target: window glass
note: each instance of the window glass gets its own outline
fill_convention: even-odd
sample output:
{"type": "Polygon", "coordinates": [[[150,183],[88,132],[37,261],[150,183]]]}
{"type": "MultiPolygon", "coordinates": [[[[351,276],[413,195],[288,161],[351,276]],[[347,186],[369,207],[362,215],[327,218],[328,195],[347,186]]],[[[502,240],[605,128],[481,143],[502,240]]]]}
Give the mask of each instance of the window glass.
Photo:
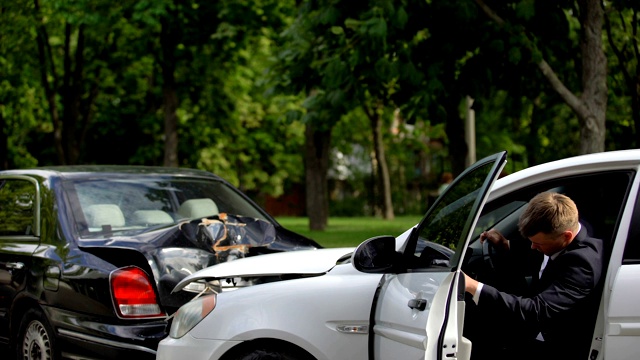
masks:
{"type": "MultiPolygon", "coordinates": [[[[473,234],[472,242],[477,241],[481,232],[496,226],[507,238],[525,242],[529,247],[529,241],[521,236],[518,230],[517,223],[520,215],[529,199],[541,192],[550,191],[562,193],[568,196],[575,202],[579,212],[581,223],[590,235],[603,240],[607,253],[611,249],[627,197],[631,182],[636,173],[628,171],[610,171],[578,175],[543,181],[507,194],[486,204],[473,234]]],[[[637,253],[637,258],[640,262],[640,244],[637,253]]],[[[640,221],[640,214],[637,214],[638,221],[640,221]]]]}
{"type": "Polygon", "coordinates": [[[492,228],[496,224],[505,218],[512,214],[517,210],[522,209],[528,202],[520,200],[515,200],[515,201],[507,203],[489,211],[484,212],[478,220],[473,232],[472,239],[478,238],[481,233],[492,228]]]}
{"type": "Polygon", "coordinates": [[[14,179],[5,179],[0,182],[0,216],[3,220],[0,224],[0,236],[23,235],[33,235],[34,208],[36,197],[36,189],[34,184],[26,180],[14,179]]]}
{"type": "MultiPolygon", "coordinates": [[[[517,188],[505,194],[486,203],[475,228],[465,256],[464,272],[473,278],[502,290],[516,294],[522,294],[527,289],[528,283],[539,270],[542,253],[532,249],[530,240],[522,236],[518,227],[519,219],[529,200],[537,194],[546,191],[558,192],[569,196],[576,204],[579,212],[580,222],[589,235],[603,240],[605,256],[607,260],[620,223],[623,209],[635,173],[630,171],[610,171],[576,175],[546,180],[542,178],[537,182],[532,182],[525,187],[517,188]],[[494,228],[510,241],[511,258],[518,260],[496,263],[492,257],[495,249],[483,245],[479,240],[480,232],[494,228]]],[[[640,212],[637,221],[640,223],[640,212]]]]}
{"type": "Polygon", "coordinates": [[[180,211],[181,205],[190,199],[207,200],[216,211],[210,215],[222,213],[265,219],[265,215],[257,208],[226,183],[214,180],[175,178],[146,178],[95,179],[76,181],[65,186],[66,190],[74,193],[77,200],[75,214],[83,214],[75,219],[77,227],[83,236],[93,236],[90,234],[105,231],[139,232],[159,226],[171,225],[186,220],[184,213],[180,211]],[[152,222],[141,222],[141,218],[158,221],[152,222]]]}
{"type": "MultiPolygon", "coordinates": [[[[433,266],[432,257],[428,255],[432,247],[427,245],[429,241],[455,251],[457,246],[463,241],[473,216],[473,209],[479,199],[480,191],[495,163],[491,162],[479,167],[452,184],[440,198],[428,215],[421,223],[418,232],[418,238],[415,247],[408,247],[405,253],[410,268],[428,268],[433,266]]],[[[450,264],[438,263],[442,266],[452,266],[458,261],[455,256],[450,264]]]]}

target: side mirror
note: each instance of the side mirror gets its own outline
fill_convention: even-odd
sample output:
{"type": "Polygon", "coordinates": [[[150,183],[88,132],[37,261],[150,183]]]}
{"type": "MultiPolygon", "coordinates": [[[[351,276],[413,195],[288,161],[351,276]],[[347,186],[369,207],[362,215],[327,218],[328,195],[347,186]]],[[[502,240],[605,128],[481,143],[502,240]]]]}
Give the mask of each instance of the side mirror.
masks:
{"type": "Polygon", "coordinates": [[[382,273],[389,272],[397,268],[397,261],[401,255],[395,250],[396,246],[396,239],[392,236],[377,236],[369,239],[360,244],[356,249],[352,255],[352,264],[357,271],[368,273],[382,273]]]}

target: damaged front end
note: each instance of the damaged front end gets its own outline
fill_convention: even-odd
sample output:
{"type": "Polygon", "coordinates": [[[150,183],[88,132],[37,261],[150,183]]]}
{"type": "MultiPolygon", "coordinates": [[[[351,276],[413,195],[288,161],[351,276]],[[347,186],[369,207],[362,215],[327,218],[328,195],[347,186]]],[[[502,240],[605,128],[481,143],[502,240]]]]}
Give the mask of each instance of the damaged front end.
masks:
{"type": "MultiPolygon", "coordinates": [[[[131,236],[108,236],[103,239],[81,240],[81,247],[118,267],[129,265],[136,265],[150,272],[155,280],[160,301],[165,308],[177,308],[191,299],[195,292],[200,292],[204,289],[202,283],[195,283],[188,286],[180,293],[171,293],[175,286],[186,277],[210,266],[257,255],[295,250],[317,249],[314,245],[291,241],[285,229],[276,226],[266,220],[233,214],[222,213],[210,217],[181,222],[173,226],[160,228],[131,236]],[[139,256],[132,254],[131,250],[143,256],[136,260],[139,256]]],[[[217,281],[212,283],[218,292],[222,288],[217,281]]]]}
{"type": "Polygon", "coordinates": [[[281,281],[310,277],[321,276],[332,270],[336,265],[349,263],[354,247],[345,247],[343,248],[328,248],[274,253],[262,256],[248,257],[237,261],[221,263],[204,269],[186,277],[175,286],[172,293],[179,294],[188,291],[203,293],[207,291],[214,292],[226,291],[268,282],[281,281]]]}

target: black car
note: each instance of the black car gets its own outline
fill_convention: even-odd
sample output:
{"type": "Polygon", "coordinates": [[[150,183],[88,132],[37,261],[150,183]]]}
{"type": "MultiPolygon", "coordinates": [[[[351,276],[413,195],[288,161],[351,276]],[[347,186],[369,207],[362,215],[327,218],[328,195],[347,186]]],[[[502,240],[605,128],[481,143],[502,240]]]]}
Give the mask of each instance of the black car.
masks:
{"type": "Polygon", "coordinates": [[[196,284],[189,292],[170,293],[176,283],[191,273],[220,262],[271,252],[321,248],[316,242],[286,229],[245,195],[226,181],[206,171],[155,167],[109,166],[74,166],[0,171],[0,332],[0,343],[8,344],[19,359],[95,358],[99,359],[129,357],[154,359],[158,343],[169,331],[171,314],[199,292],[196,284]]]}

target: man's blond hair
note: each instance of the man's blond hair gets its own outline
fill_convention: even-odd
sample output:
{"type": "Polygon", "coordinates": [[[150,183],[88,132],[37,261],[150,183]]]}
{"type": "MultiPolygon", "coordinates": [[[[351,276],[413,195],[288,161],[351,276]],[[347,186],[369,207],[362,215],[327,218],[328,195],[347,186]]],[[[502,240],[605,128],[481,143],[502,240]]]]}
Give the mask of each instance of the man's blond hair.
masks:
{"type": "Polygon", "coordinates": [[[520,217],[518,225],[520,233],[527,238],[531,237],[540,232],[552,235],[558,235],[563,232],[569,230],[575,231],[578,227],[579,221],[579,216],[577,207],[573,200],[567,196],[559,193],[551,192],[543,192],[533,197],[529,202],[527,207],[520,217]]]}

